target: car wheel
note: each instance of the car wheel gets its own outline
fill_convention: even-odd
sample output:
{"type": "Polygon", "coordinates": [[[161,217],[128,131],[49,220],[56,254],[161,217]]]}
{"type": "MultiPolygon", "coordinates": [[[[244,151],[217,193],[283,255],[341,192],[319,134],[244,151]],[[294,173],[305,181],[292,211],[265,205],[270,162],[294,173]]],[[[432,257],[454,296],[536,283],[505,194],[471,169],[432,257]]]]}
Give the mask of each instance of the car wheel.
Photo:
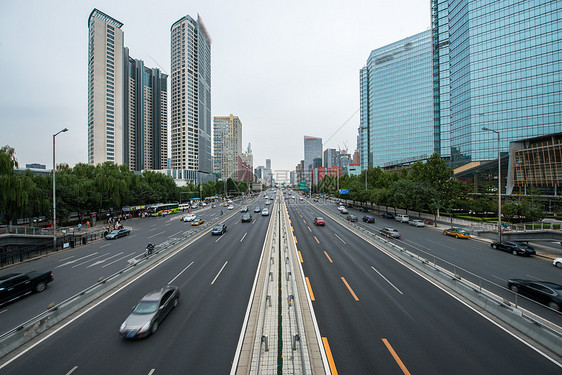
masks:
{"type": "Polygon", "coordinates": [[[177,306],[179,302],[178,298],[175,298],[173,302],[173,308],[177,307],[177,306]]]}
{"type": "Polygon", "coordinates": [[[551,300],[548,304],[548,308],[549,307],[554,310],[556,311],[560,311],[560,306],[556,303],[552,301],[551,300]]]}
{"type": "Polygon", "coordinates": [[[517,251],[515,250],[513,250],[512,253],[513,255],[517,255],[517,251]]]}
{"type": "Polygon", "coordinates": [[[34,290],[39,293],[40,292],[44,291],[46,287],[46,283],[44,282],[38,282],[35,286],[34,290]]]}
{"type": "Polygon", "coordinates": [[[555,267],[562,268],[562,262],[557,262],[556,265],[557,266],[555,267]]]}
{"type": "Polygon", "coordinates": [[[444,232],[443,231],[443,235],[446,235],[448,233],[444,232]]]}
{"type": "Polygon", "coordinates": [[[494,243],[491,247],[495,250],[497,249],[497,247],[494,243]]]}
{"type": "Polygon", "coordinates": [[[510,291],[511,290],[516,293],[519,293],[519,289],[517,285],[511,285],[510,287],[510,291]]]}
{"type": "Polygon", "coordinates": [[[458,235],[454,235],[456,236],[454,237],[458,239],[460,237],[458,235]]]}
{"type": "Polygon", "coordinates": [[[151,333],[154,334],[157,330],[159,325],[157,321],[155,321],[152,326],[151,329],[151,333]]]}

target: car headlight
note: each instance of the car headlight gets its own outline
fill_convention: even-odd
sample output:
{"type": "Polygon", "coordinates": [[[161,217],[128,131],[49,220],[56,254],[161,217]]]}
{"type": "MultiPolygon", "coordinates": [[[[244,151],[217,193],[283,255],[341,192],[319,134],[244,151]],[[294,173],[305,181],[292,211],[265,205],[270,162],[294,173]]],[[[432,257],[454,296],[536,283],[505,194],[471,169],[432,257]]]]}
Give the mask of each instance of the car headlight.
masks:
{"type": "Polygon", "coordinates": [[[120,328],[120,331],[122,331],[126,330],[126,322],[123,322],[120,328]]]}
{"type": "Polygon", "coordinates": [[[150,328],[151,324],[151,322],[149,321],[144,325],[143,325],[139,331],[139,333],[141,333],[145,332],[150,328]]]}

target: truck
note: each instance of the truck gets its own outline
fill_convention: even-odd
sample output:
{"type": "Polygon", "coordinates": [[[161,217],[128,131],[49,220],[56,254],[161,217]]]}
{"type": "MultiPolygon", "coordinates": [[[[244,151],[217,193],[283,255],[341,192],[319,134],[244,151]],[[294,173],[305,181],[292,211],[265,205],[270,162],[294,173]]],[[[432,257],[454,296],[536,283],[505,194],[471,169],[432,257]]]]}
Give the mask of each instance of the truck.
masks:
{"type": "Polygon", "coordinates": [[[38,293],[44,291],[49,283],[54,280],[53,273],[52,271],[42,273],[40,272],[33,271],[26,274],[22,273],[12,273],[0,276],[0,305],[10,302],[16,299],[31,293],[38,293]]]}

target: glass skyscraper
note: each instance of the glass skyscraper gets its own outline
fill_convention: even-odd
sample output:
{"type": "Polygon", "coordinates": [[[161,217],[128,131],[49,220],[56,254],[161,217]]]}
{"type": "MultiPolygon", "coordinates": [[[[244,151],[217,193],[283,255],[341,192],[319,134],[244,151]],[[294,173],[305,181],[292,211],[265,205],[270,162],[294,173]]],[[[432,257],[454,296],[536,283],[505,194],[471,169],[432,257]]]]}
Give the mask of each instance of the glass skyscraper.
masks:
{"type": "Polygon", "coordinates": [[[497,136],[481,129],[486,127],[500,132],[502,152],[508,152],[509,142],[562,131],[562,76],[561,72],[562,50],[562,1],[543,0],[519,1],[432,0],[434,78],[437,94],[434,102],[441,105],[435,116],[436,127],[441,126],[441,134],[445,134],[450,122],[451,165],[457,167],[471,161],[491,160],[497,158],[497,136]]]}
{"type": "Polygon", "coordinates": [[[386,167],[429,158],[434,151],[434,127],[432,79],[432,52],[431,31],[428,30],[378,49],[372,51],[365,67],[360,71],[361,105],[361,122],[360,126],[361,140],[360,150],[362,169],[368,166],[386,167]]]}

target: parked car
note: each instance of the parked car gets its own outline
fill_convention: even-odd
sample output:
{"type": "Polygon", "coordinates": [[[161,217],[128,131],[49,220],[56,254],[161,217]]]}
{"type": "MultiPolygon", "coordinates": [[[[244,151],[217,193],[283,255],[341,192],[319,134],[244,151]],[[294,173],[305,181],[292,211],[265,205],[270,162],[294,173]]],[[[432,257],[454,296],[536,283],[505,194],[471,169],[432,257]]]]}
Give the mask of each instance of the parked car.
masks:
{"type": "Polygon", "coordinates": [[[457,238],[466,238],[466,239],[470,238],[470,233],[465,230],[461,228],[456,227],[452,227],[443,231],[443,234],[446,235],[453,236],[457,238]]]}
{"type": "Polygon", "coordinates": [[[554,310],[559,311],[562,309],[562,285],[561,285],[546,281],[527,280],[517,279],[510,279],[508,282],[508,288],[514,292],[524,295],[532,299],[549,307],[554,310]]]}
{"type": "Polygon", "coordinates": [[[108,240],[115,239],[121,237],[127,236],[130,234],[131,230],[126,228],[122,228],[120,229],[116,229],[108,233],[105,237],[108,240]]]}
{"type": "Polygon", "coordinates": [[[192,226],[198,226],[204,223],[206,221],[202,218],[198,217],[194,219],[191,223],[192,226]]]}
{"type": "Polygon", "coordinates": [[[555,258],[553,261],[553,265],[559,268],[562,268],[562,258],[555,258]]]}
{"type": "Polygon", "coordinates": [[[350,215],[346,217],[347,220],[351,222],[357,222],[358,220],[357,216],[353,215],[350,215]]]}
{"type": "Polygon", "coordinates": [[[224,224],[218,224],[213,227],[212,232],[211,230],[212,235],[221,235],[225,233],[227,229],[227,226],[224,224]]]}
{"type": "Polygon", "coordinates": [[[325,226],[325,220],[321,217],[315,217],[314,220],[314,224],[317,226],[325,226]]]}
{"type": "Polygon", "coordinates": [[[189,222],[193,221],[196,217],[196,215],[194,214],[188,214],[183,216],[182,215],[182,220],[185,222],[189,222]]]}
{"type": "Polygon", "coordinates": [[[398,222],[407,223],[409,222],[409,217],[408,215],[398,214],[395,216],[395,220],[398,222]]]}
{"type": "Polygon", "coordinates": [[[408,224],[417,227],[425,227],[423,220],[417,219],[413,219],[408,221],[408,224]]]}
{"type": "Polygon", "coordinates": [[[493,249],[495,249],[510,252],[514,255],[521,255],[528,256],[536,254],[535,250],[530,246],[526,244],[514,241],[497,241],[490,244],[493,249]]]}
{"type": "Polygon", "coordinates": [[[375,223],[375,219],[374,217],[365,215],[365,217],[364,215],[362,219],[363,221],[364,222],[371,223],[375,223]]]}
{"type": "Polygon", "coordinates": [[[241,222],[251,222],[252,220],[252,215],[250,213],[246,213],[242,215],[241,222]]]}
{"type": "Polygon", "coordinates": [[[179,304],[180,291],[178,286],[168,285],[163,288],[146,294],[134,308],[131,313],[121,325],[119,331],[123,338],[139,338],[147,336],[156,332],[160,324],[169,313],[173,309],[179,304]]]}
{"type": "Polygon", "coordinates": [[[264,208],[261,213],[262,216],[269,216],[269,210],[266,208],[264,208]]]}
{"type": "Polygon", "coordinates": [[[339,211],[343,214],[347,214],[350,212],[345,208],[343,208],[343,209],[339,211]]]}
{"type": "Polygon", "coordinates": [[[44,291],[49,283],[54,280],[52,271],[42,273],[40,272],[33,271],[26,274],[22,273],[11,273],[1,276],[0,277],[0,305],[14,300],[23,296],[34,292],[37,293],[44,291]]]}
{"type": "Polygon", "coordinates": [[[390,227],[385,227],[380,230],[380,234],[390,238],[400,238],[401,234],[398,230],[390,227]]]}
{"type": "Polygon", "coordinates": [[[393,215],[390,213],[386,212],[382,214],[381,217],[387,219],[394,219],[394,215],[393,215]]]}

